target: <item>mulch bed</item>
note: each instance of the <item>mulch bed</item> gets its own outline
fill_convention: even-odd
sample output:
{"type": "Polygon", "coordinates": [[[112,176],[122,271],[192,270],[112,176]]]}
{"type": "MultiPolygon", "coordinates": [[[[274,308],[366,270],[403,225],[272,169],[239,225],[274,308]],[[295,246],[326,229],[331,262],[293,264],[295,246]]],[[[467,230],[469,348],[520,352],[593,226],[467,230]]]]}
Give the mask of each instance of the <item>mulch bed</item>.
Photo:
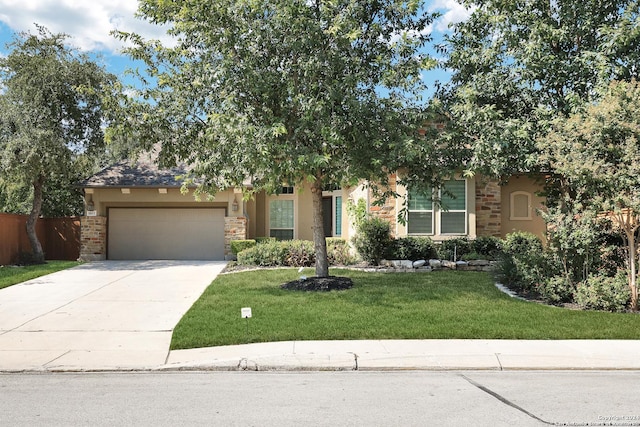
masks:
{"type": "Polygon", "coordinates": [[[337,276],[319,277],[313,277],[303,278],[285,283],[281,287],[282,289],[298,291],[307,291],[326,292],[334,290],[344,290],[352,288],[353,284],[352,280],[350,278],[337,276]]]}

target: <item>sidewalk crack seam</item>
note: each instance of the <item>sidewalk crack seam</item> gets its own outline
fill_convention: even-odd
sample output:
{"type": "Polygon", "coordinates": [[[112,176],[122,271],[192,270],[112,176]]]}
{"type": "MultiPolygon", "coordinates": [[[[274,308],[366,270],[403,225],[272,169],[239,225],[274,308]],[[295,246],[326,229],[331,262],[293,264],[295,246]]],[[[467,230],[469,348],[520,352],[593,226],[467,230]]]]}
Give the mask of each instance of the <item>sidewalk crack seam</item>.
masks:
{"type": "Polygon", "coordinates": [[[472,385],[484,392],[495,398],[505,404],[517,410],[534,419],[547,425],[556,425],[556,424],[544,420],[533,414],[525,409],[510,401],[504,397],[484,386],[465,376],[461,374],[460,376],[472,385]]]}
{"type": "Polygon", "coordinates": [[[500,353],[494,353],[495,356],[497,360],[499,366],[499,370],[502,371],[503,371],[503,367],[500,360],[499,355],[500,357],[500,353]]]}
{"type": "Polygon", "coordinates": [[[49,365],[59,359],[70,353],[71,353],[72,350],[68,350],[62,354],[43,364],[43,367],[47,368],[48,366],[49,365]]]}

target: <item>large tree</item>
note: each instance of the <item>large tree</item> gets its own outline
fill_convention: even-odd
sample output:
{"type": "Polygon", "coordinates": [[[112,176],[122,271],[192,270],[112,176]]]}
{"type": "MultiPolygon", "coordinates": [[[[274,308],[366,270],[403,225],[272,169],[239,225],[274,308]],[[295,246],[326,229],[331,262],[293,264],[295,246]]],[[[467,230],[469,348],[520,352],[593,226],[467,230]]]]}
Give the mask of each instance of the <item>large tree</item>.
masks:
{"type": "Polygon", "coordinates": [[[547,132],[550,120],[558,116],[567,117],[579,105],[592,99],[598,87],[605,86],[611,80],[628,80],[639,75],[640,35],[639,1],[633,0],[479,0],[464,2],[473,12],[468,20],[457,24],[443,46],[448,57],[445,66],[453,71],[451,82],[439,93],[457,125],[458,137],[468,141],[475,152],[467,168],[497,176],[507,176],[512,173],[536,170],[540,167],[535,140],[547,132]]]}
{"type": "Polygon", "coordinates": [[[585,107],[566,118],[560,117],[552,123],[551,131],[537,142],[541,151],[554,172],[563,176],[570,191],[579,195],[580,215],[588,210],[610,218],[614,226],[619,229],[624,240],[627,254],[627,266],[632,308],[638,311],[637,264],[640,239],[640,136],[640,84],[634,80],[630,82],[613,82],[599,102],[585,107]]]}
{"type": "Polygon", "coordinates": [[[240,0],[173,2],[142,0],[138,14],[156,24],[171,24],[176,46],[163,46],[157,41],[146,41],[134,34],[120,34],[137,46],[127,51],[132,57],[147,62],[146,74],[154,84],[141,91],[138,98],[151,101],[129,105],[125,118],[144,144],[162,143],[161,161],[168,163],[182,160],[194,165],[193,174],[209,193],[251,180],[253,191],[277,192],[283,185],[310,185],[313,202],[313,232],[316,255],[316,276],[327,277],[328,267],[322,217],[322,191],[324,187],[348,185],[363,179],[384,184],[390,172],[410,161],[414,164],[412,179],[430,180],[443,169],[436,166],[442,157],[433,155],[434,146],[421,141],[418,130],[424,118],[420,95],[424,88],[420,76],[421,71],[434,65],[434,61],[420,52],[429,38],[426,29],[432,18],[419,1],[293,0],[258,1],[240,0]]]}
{"type": "MultiPolygon", "coordinates": [[[[69,184],[71,179],[77,179],[77,169],[85,169],[84,164],[93,162],[104,147],[102,112],[102,95],[116,86],[116,79],[88,57],[65,45],[67,36],[60,34],[52,34],[42,27],[38,27],[38,34],[20,33],[8,46],[10,53],[0,60],[0,82],[3,88],[0,94],[0,171],[3,183],[12,183],[15,189],[27,184],[33,189],[28,194],[31,199],[31,206],[26,227],[35,262],[44,262],[43,250],[35,232],[35,226],[43,206],[47,184],[57,182],[69,184]]],[[[48,190],[59,188],[52,184],[48,190]]]]}

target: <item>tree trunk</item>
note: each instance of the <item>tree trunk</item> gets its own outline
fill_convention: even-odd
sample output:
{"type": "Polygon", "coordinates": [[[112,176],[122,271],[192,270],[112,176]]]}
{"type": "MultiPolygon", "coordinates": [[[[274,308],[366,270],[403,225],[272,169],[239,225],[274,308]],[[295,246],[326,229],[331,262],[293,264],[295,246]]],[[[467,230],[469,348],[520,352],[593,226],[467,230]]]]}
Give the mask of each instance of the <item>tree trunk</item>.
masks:
{"type": "Polygon", "coordinates": [[[311,189],[313,205],[313,236],[316,262],[315,263],[315,272],[317,277],[328,277],[328,261],[325,236],[324,231],[322,193],[322,185],[320,179],[316,179],[311,185],[311,189]]]}
{"type": "Polygon", "coordinates": [[[630,272],[631,276],[629,280],[631,295],[631,309],[634,311],[638,311],[638,297],[637,276],[636,265],[638,247],[637,243],[635,239],[635,229],[634,234],[630,240],[630,261],[631,259],[630,272]]]}
{"type": "Polygon", "coordinates": [[[629,286],[631,294],[631,308],[634,312],[638,310],[638,300],[636,263],[637,255],[637,247],[635,237],[635,229],[630,230],[627,226],[625,231],[627,236],[628,242],[628,246],[629,276],[629,286]]]}
{"type": "Polygon", "coordinates": [[[33,202],[31,211],[26,222],[26,231],[32,250],[34,263],[45,263],[43,250],[36,234],[36,224],[41,212],[43,195],[44,178],[41,174],[33,183],[33,188],[34,192],[33,197],[33,202]]]}

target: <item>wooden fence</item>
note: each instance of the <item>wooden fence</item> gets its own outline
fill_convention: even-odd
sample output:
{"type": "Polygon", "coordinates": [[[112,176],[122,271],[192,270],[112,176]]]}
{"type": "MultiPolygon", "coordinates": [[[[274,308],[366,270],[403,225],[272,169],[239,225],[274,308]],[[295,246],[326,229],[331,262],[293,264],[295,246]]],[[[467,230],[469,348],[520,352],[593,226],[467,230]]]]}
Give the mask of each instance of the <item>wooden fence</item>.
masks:
{"type": "MultiPolygon", "coordinates": [[[[79,257],[80,247],[80,217],[69,217],[67,218],[40,218],[36,225],[36,232],[44,251],[46,260],[75,260],[79,257]]],[[[20,215],[0,213],[0,265],[11,264],[21,252],[32,252],[26,232],[27,215],[20,215]]]]}

